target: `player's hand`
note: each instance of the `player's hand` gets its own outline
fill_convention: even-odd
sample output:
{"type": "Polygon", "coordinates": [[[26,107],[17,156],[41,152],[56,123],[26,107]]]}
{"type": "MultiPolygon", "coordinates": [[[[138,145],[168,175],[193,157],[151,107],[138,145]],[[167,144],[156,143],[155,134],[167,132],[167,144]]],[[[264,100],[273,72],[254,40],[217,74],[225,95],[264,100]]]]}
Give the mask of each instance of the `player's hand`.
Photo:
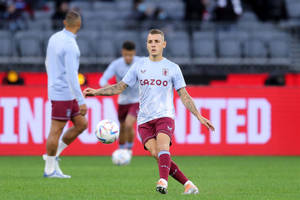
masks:
{"type": "Polygon", "coordinates": [[[84,97],[89,96],[95,96],[96,94],[96,89],[88,88],[86,88],[83,92],[84,97]]]}
{"type": "Polygon", "coordinates": [[[79,113],[83,116],[85,116],[87,112],[87,108],[86,104],[83,104],[79,106],[79,113]]]}
{"type": "Polygon", "coordinates": [[[199,121],[209,129],[213,131],[214,133],[215,129],[211,122],[207,119],[201,116],[199,119],[199,121]]]}

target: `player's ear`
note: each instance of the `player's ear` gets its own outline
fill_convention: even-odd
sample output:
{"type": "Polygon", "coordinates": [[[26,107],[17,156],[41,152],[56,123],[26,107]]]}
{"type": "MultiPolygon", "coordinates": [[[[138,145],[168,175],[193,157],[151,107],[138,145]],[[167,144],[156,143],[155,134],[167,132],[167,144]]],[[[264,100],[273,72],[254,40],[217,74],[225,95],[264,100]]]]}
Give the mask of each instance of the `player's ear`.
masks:
{"type": "Polygon", "coordinates": [[[66,20],[63,20],[63,23],[66,28],[67,24],[66,20]]]}
{"type": "Polygon", "coordinates": [[[163,44],[163,48],[166,48],[167,42],[164,40],[163,44]]]}

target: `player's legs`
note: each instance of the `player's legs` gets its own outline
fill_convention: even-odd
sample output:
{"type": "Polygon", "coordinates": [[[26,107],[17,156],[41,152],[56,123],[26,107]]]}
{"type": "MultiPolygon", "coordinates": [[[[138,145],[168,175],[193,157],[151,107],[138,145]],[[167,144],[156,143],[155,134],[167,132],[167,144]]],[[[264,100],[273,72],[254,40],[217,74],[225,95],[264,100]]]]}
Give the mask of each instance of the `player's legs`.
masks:
{"type": "Polygon", "coordinates": [[[69,121],[70,119],[73,123],[73,126],[66,131],[62,139],[59,143],[58,148],[56,155],[57,156],[59,156],[64,149],[71,143],[75,140],[78,135],[84,131],[87,127],[87,122],[86,118],[79,113],[79,106],[76,100],[72,100],[69,104],[71,113],[70,114],[69,121]]]}
{"type": "Polygon", "coordinates": [[[56,120],[52,119],[51,122],[51,124],[49,136],[48,136],[46,145],[47,153],[48,156],[55,156],[57,150],[58,142],[59,139],[62,133],[63,129],[67,122],[67,121],[56,120]]]}
{"type": "Polygon", "coordinates": [[[126,147],[126,139],[127,141],[125,130],[125,124],[124,120],[122,123],[120,120],[120,127],[119,142],[119,148],[121,149],[125,149],[126,147]]]}
{"type": "MultiPolygon", "coordinates": [[[[158,162],[159,164],[159,160],[157,150],[157,140],[154,138],[148,139],[144,146],[158,162]]],[[[166,179],[160,178],[157,183],[156,187],[156,191],[157,191],[163,194],[166,194],[167,192],[168,183],[166,179]]]]}
{"type": "Polygon", "coordinates": [[[170,175],[176,180],[182,184],[185,186],[184,194],[196,194],[198,193],[198,189],[192,182],[188,180],[181,170],[179,168],[173,160],[172,162],[169,151],[170,138],[167,134],[163,133],[159,133],[157,136],[157,142],[158,162],[159,168],[160,178],[165,180],[168,181],[167,176],[170,175]]]}
{"type": "Polygon", "coordinates": [[[136,120],[136,116],[134,116],[130,114],[129,113],[126,117],[124,124],[124,130],[126,137],[126,148],[130,150],[132,149],[134,140],[134,135],[135,135],[134,131],[134,127],[136,120]]]}
{"type": "Polygon", "coordinates": [[[55,156],[57,149],[59,139],[62,133],[63,129],[67,122],[68,121],[64,121],[56,120],[52,119],[51,124],[50,132],[48,137],[46,145],[47,155],[45,159],[45,169],[44,171],[46,175],[52,174],[55,170],[56,156],[55,156]]]}
{"type": "Polygon", "coordinates": [[[134,136],[134,125],[136,121],[138,109],[139,107],[138,103],[132,103],[134,104],[119,105],[118,108],[118,117],[120,124],[119,146],[120,149],[122,149],[126,148],[130,150],[131,150],[133,146],[134,136]]]}
{"type": "Polygon", "coordinates": [[[71,178],[71,176],[69,175],[65,175],[60,168],[59,163],[58,164],[59,159],[58,157],[64,149],[76,139],[78,135],[82,133],[87,127],[87,121],[85,117],[81,115],[77,115],[73,117],[72,117],[71,121],[73,122],[73,126],[67,130],[64,134],[62,139],[59,143],[57,150],[56,157],[55,168],[56,172],[62,176],[62,178],[71,178]]]}
{"type": "Polygon", "coordinates": [[[87,121],[85,117],[81,115],[76,115],[70,120],[73,122],[73,126],[68,129],[64,134],[61,141],[59,142],[56,154],[57,158],[58,157],[64,149],[76,139],[78,135],[82,133],[87,127],[87,121]]]}
{"type": "Polygon", "coordinates": [[[156,129],[158,133],[156,138],[157,140],[157,146],[158,158],[160,174],[161,178],[166,177],[168,171],[168,175],[170,175],[176,180],[181,183],[185,186],[185,192],[183,193],[187,194],[198,193],[198,190],[196,186],[190,181],[189,181],[178,167],[175,162],[171,160],[171,155],[170,157],[169,149],[171,142],[175,126],[174,122],[175,121],[169,118],[161,118],[156,124],[156,129]],[[168,166],[169,168],[165,167],[168,166]]]}
{"type": "MultiPolygon", "coordinates": [[[[189,180],[186,177],[173,160],[171,160],[170,170],[169,175],[175,179],[176,180],[183,185],[189,180]]],[[[158,152],[157,148],[156,139],[151,139],[146,142],[145,146],[147,149],[156,160],[158,161],[158,152]]]]}
{"type": "Polygon", "coordinates": [[[118,105],[118,119],[120,123],[120,127],[119,140],[119,149],[125,149],[126,147],[126,142],[127,138],[125,130],[125,122],[126,116],[128,113],[128,105],[118,105]]]}
{"type": "Polygon", "coordinates": [[[77,116],[72,117],[71,121],[73,122],[73,126],[67,130],[63,136],[62,141],[67,145],[71,144],[77,137],[79,135],[87,128],[87,120],[84,116],[80,115],[75,115],[77,116]]]}
{"type": "Polygon", "coordinates": [[[156,139],[154,138],[152,138],[148,140],[145,144],[146,149],[151,153],[151,157],[152,155],[157,161],[157,154],[156,139]]]}
{"type": "Polygon", "coordinates": [[[65,178],[70,178],[70,176],[63,174],[58,164],[58,157],[63,150],[84,130],[86,129],[87,125],[87,121],[85,117],[79,114],[79,108],[78,104],[76,100],[69,101],[52,101],[52,122],[49,136],[47,140],[47,155],[43,156],[46,161],[45,172],[44,177],[65,178]],[[67,130],[62,139],[62,141],[58,142],[64,127],[69,119],[71,119],[74,125],[74,126],[67,130]]]}
{"type": "Polygon", "coordinates": [[[168,181],[169,172],[170,172],[171,159],[169,150],[170,148],[170,143],[171,139],[170,138],[167,134],[160,132],[159,134],[158,132],[156,139],[157,146],[157,150],[158,156],[157,154],[158,160],[159,174],[161,179],[168,181]]]}

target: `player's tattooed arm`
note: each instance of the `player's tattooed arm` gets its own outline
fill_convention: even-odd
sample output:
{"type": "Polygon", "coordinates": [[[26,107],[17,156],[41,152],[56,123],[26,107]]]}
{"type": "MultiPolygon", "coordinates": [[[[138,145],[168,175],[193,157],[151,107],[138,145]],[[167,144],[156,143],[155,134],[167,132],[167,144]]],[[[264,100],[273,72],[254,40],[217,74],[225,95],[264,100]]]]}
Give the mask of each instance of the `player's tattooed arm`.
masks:
{"type": "Polygon", "coordinates": [[[108,86],[104,88],[98,89],[86,88],[83,92],[84,96],[110,96],[122,93],[128,86],[127,84],[126,84],[122,81],[121,81],[116,84],[108,86]]]}
{"type": "Polygon", "coordinates": [[[211,122],[207,119],[200,115],[199,111],[198,110],[195,105],[193,100],[186,90],[185,88],[179,88],[181,89],[177,90],[178,93],[181,99],[181,100],[187,109],[191,112],[192,112],[195,117],[203,124],[208,128],[214,131],[215,129],[211,122]]]}

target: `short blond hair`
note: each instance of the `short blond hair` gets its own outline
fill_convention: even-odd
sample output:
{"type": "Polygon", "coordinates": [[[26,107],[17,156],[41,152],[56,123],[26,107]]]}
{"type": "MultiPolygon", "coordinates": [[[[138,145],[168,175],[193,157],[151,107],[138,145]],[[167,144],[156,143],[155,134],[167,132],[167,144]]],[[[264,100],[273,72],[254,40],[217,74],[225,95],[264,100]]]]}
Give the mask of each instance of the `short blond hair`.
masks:
{"type": "Polygon", "coordinates": [[[156,34],[160,34],[163,38],[164,41],[164,35],[163,31],[162,31],[158,29],[151,29],[149,32],[149,34],[153,35],[156,34]]]}
{"type": "Polygon", "coordinates": [[[79,13],[80,12],[78,12],[74,10],[69,10],[71,11],[68,11],[66,15],[65,20],[68,26],[73,27],[71,26],[75,26],[75,22],[80,19],[81,19],[81,17],[79,13]]]}

